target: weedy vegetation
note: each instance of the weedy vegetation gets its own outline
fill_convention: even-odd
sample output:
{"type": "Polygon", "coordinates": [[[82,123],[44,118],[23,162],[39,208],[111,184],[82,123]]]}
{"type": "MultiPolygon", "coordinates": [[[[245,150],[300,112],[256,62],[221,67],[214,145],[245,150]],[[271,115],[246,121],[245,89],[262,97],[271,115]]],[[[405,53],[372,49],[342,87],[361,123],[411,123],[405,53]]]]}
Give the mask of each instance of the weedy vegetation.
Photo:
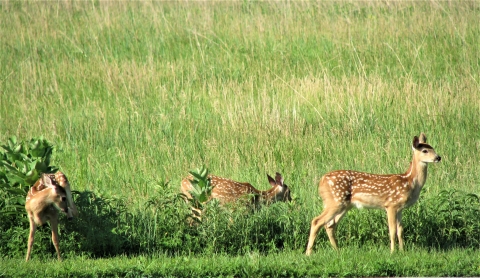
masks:
{"type": "Polygon", "coordinates": [[[49,1],[0,1],[0,161],[0,276],[165,276],[480,276],[480,200],[480,120],[480,3],[474,1],[384,2],[315,2],[241,1],[225,2],[49,1]],[[405,251],[390,255],[385,212],[378,210],[351,210],[338,227],[339,252],[333,251],[323,230],[319,232],[311,258],[304,255],[311,219],[323,210],[317,190],[320,177],[331,170],[348,169],[381,174],[406,172],[411,158],[411,138],[423,131],[443,162],[429,167],[428,179],[417,203],[403,212],[405,251]],[[202,220],[191,226],[191,206],[179,195],[180,180],[191,170],[203,165],[213,174],[249,183],[262,190],[266,189],[265,173],[281,172],[292,193],[293,202],[273,204],[254,211],[240,208],[231,210],[211,201],[203,207],[202,220]],[[27,188],[42,173],[58,169],[68,175],[80,217],[68,222],[60,217],[60,241],[64,261],[57,263],[48,226],[38,229],[31,262],[24,263],[28,234],[28,222],[24,207],[27,188]]]}

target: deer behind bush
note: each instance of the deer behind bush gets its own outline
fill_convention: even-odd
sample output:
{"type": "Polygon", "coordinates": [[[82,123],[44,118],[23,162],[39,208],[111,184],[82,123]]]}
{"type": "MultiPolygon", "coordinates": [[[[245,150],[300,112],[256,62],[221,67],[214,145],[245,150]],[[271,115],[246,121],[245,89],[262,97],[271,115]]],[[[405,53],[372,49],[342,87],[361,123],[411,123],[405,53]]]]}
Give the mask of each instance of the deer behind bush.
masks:
{"type": "Polygon", "coordinates": [[[30,224],[30,229],[27,249],[26,262],[30,259],[31,252],[34,241],[34,235],[37,227],[49,222],[50,222],[52,233],[52,240],[57,253],[57,258],[61,260],[58,237],[58,225],[59,211],[60,211],[67,215],[68,220],[79,214],[73,202],[69,183],[65,175],[61,171],[54,174],[42,174],[41,178],[31,187],[27,194],[25,206],[30,224]]]}
{"type": "MultiPolygon", "coordinates": [[[[270,189],[263,191],[257,189],[249,183],[244,182],[240,182],[225,178],[212,175],[208,175],[212,189],[211,194],[209,199],[217,199],[221,205],[242,201],[246,201],[246,203],[257,206],[261,204],[267,204],[279,201],[291,201],[290,190],[288,186],[284,182],[283,178],[280,173],[276,173],[275,179],[267,175],[268,180],[271,186],[270,189]]],[[[181,183],[181,191],[188,199],[192,199],[190,192],[193,188],[192,186],[193,176],[191,175],[183,179],[181,183]]]]}

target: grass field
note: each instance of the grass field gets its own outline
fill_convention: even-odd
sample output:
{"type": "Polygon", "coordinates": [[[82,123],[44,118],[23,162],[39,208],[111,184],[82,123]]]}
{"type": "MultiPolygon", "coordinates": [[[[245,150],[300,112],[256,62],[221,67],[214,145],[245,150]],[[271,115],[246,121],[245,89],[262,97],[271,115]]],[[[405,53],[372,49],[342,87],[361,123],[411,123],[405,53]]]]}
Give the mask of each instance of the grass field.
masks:
{"type": "Polygon", "coordinates": [[[19,276],[32,270],[38,276],[120,276],[447,276],[480,275],[480,224],[478,220],[480,180],[480,3],[474,1],[384,2],[209,1],[201,2],[111,1],[1,1],[0,12],[0,144],[14,134],[23,140],[42,135],[56,146],[53,163],[68,175],[76,194],[76,202],[82,214],[79,219],[62,227],[61,244],[65,259],[60,265],[55,261],[47,227],[39,233],[30,264],[23,262],[29,228],[26,219],[16,227],[2,227],[0,276],[19,276]],[[410,164],[412,138],[425,131],[429,142],[442,157],[442,163],[429,166],[429,176],[418,203],[404,212],[406,252],[389,255],[387,224],[384,211],[352,210],[338,228],[340,253],[332,251],[324,231],[320,231],[312,257],[304,256],[311,219],[323,209],[316,189],[321,176],[334,169],[350,169],[381,174],[405,172],[410,164]],[[239,211],[232,213],[212,205],[204,222],[194,228],[185,223],[189,208],[176,197],[182,177],[203,165],[217,175],[251,183],[261,189],[268,189],[266,174],[281,172],[296,201],[289,204],[277,204],[254,213],[239,211]]]}

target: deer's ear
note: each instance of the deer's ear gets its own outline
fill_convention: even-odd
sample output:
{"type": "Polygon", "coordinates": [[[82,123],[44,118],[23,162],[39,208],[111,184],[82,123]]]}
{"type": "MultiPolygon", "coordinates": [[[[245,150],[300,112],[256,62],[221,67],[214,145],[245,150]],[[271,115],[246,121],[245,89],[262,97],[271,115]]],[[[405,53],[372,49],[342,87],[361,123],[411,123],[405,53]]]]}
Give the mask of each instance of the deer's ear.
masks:
{"type": "Polygon", "coordinates": [[[270,184],[272,187],[276,186],[276,182],[275,181],[272,177],[267,174],[268,180],[270,184]]]}
{"type": "Polygon", "coordinates": [[[58,185],[59,185],[64,188],[69,187],[69,183],[67,178],[62,172],[58,171],[57,171],[54,176],[55,176],[55,180],[57,181],[58,185]]]}
{"type": "Polygon", "coordinates": [[[418,149],[419,143],[420,145],[419,138],[416,136],[414,136],[412,147],[415,149],[418,149]]]}
{"type": "Polygon", "coordinates": [[[277,184],[283,185],[283,178],[281,174],[277,172],[276,171],[276,175],[275,180],[277,184]]]}
{"type": "Polygon", "coordinates": [[[422,132],[420,135],[419,140],[420,143],[426,143],[427,141],[426,135],[422,132]]]}
{"type": "Polygon", "coordinates": [[[46,187],[53,188],[56,186],[53,183],[53,182],[50,177],[44,174],[42,178],[43,182],[45,186],[46,187]]]}

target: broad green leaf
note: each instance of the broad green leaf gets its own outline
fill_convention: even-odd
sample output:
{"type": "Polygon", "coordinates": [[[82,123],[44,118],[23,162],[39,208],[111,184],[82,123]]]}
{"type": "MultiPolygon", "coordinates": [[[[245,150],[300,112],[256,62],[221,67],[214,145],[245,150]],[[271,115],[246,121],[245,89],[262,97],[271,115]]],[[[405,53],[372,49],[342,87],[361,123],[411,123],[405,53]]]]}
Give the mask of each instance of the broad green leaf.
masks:
{"type": "Polygon", "coordinates": [[[9,146],[12,148],[17,144],[17,140],[16,136],[13,136],[9,138],[8,141],[9,146]]]}
{"type": "Polygon", "coordinates": [[[27,166],[26,163],[20,160],[16,160],[15,163],[16,168],[17,166],[18,171],[22,172],[22,173],[26,174],[27,170],[27,166]]]}

